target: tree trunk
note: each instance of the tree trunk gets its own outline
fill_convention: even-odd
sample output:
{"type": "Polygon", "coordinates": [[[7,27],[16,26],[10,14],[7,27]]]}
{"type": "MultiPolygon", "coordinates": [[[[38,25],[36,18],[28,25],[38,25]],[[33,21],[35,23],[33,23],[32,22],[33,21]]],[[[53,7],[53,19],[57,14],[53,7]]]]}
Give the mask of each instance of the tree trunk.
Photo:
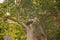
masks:
{"type": "Polygon", "coordinates": [[[36,36],[35,38],[33,31],[34,32],[33,28],[29,28],[28,30],[27,28],[27,40],[37,40],[36,36]]]}

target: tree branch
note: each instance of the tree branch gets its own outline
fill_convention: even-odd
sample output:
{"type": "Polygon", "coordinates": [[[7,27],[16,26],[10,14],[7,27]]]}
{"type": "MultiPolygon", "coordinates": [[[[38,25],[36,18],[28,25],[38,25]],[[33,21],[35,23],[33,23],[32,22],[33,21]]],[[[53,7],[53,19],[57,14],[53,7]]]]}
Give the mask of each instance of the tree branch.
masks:
{"type": "Polygon", "coordinates": [[[36,22],[37,18],[31,19],[33,20],[26,22],[30,24],[28,25],[25,24],[27,23],[24,23],[19,20],[17,20],[13,18],[10,16],[4,16],[7,18],[18,23],[18,24],[22,25],[25,30],[28,29],[29,29],[29,27],[27,27],[34,22],[36,22]],[[31,22],[32,22],[32,23],[31,23],[31,22]]]}
{"type": "Polygon", "coordinates": [[[19,20],[17,20],[9,16],[5,17],[7,18],[18,23],[19,25],[20,23],[23,27],[23,29],[24,27],[26,31],[27,27],[28,29],[27,25],[26,25],[22,22],[19,20]]]}

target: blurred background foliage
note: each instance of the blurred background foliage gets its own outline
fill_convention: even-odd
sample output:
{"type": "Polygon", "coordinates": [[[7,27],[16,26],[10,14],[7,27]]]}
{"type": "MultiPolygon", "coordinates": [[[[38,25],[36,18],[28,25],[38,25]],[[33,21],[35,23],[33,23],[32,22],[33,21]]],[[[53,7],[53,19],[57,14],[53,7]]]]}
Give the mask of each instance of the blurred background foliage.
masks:
{"type": "Polygon", "coordinates": [[[13,38],[13,40],[26,40],[26,33],[22,27],[22,26],[13,21],[10,20],[4,17],[4,15],[8,12],[10,15],[12,17],[16,19],[17,19],[16,13],[17,15],[17,13],[21,16],[20,20],[25,23],[26,22],[28,22],[26,21],[32,18],[37,17],[38,19],[38,21],[34,24],[32,25],[35,26],[36,29],[37,27],[37,29],[34,30],[36,31],[36,32],[39,37],[38,33],[39,35],[39,31],[37,30],[38,28],[39,25],[41,24],[44,25],[43,27],[47,35],[48,39],[49,40],[60,40],[60,0],[5,0],[4,3],[0,3],[0,40],[3,40],[4,35],[11,35],[13,38]]]}

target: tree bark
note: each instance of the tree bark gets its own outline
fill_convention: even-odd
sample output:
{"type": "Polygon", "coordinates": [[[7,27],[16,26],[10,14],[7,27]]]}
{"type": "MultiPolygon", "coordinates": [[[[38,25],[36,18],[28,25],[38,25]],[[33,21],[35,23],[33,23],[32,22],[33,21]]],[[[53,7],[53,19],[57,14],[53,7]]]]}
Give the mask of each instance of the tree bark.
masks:
{"type": "Polygon", "coordinates": [[[37,40],[37,38],[35,37],[33,28],[32,27],[28,29],[27,30],[27,40],[37,40]]]}
{"type": "Polygon", "coordinates": [[[33,40],[33,30],[34,29],[31,28],[27,29],[27,40],[33,40]]]}

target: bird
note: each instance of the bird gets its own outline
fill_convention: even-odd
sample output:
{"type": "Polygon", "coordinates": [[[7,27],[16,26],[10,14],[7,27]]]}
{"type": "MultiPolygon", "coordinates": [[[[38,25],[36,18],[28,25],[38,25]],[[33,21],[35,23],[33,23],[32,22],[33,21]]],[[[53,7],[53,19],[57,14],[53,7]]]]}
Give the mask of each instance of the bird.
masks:
{"type": "Polygon", "coordinates": [[[27,20],[29,21],[27,22],[26,23],[27,26],[35,22],[36,22],[37,18],[36,16],[34,19],[27,20]]]}

